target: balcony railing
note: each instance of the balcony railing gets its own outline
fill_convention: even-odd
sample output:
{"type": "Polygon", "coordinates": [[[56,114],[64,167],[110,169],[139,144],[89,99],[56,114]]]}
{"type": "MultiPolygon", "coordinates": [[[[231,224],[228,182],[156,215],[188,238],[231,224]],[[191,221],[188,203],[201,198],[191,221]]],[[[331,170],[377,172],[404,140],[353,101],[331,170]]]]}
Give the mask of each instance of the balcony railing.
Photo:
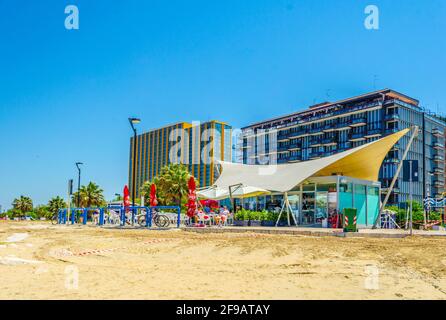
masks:
{"type": "Polygon", "coordinates": [[[323,153],[318,151],[316,152],[311,152],[309,155],[310,158],[313,159],[311,158],[316,158],[321,157],[323,153]]]}
{"type": "Polygon", "coordinates": [[[338,145],[338,150],[342,151],[347,150],[351,148],[351,143],[349,142],[343,142],[338,145]]]}
{"type": "Polygon", "coordinates": [[[436,128],[435,128],[432,130],[432,134],[435,136],[440,137],[444,135],[444,131],[443,133],[440,129],[436,128]]]}
{"type": "Polygon", "coordinates": [[[326,124],[323,128],[324,133],[325,132],[329,132],[335,130],[336,126],[335,124],[331,123],[330,124],[326,124]]]}
{"type": "Polygon", "coordinates": [[[433,145],[434,149],[444,149],[444,145],[443,144],[438,142],[434,142],[433,145]]]}
{"type": "Polygon", "coordinates": [[[350,126],[359,125],[363,125],[367,124],[367,119],[363,117],[361,118],[355,118],[351,120],[351,122],[350,126]]]}
{"type": "Polygon", "coordinates": [[[401,161],[397,158],[388,158],[384,160],[384,163],[388,163],[397,164],[401,161]]]}
{"type": "Polygon", "coordinates": [[[336,138],[332,137],[328,138],[325,138],[321,140],[321,143],[325,145],[328,144],[333,144],[337,143],[336,138]]]}
{"type": "Polygon", "coordinates": [[[366,136],[370,136],[381,135],[382,131],[382,129],[381,128],[377,128],[375,129],[368,129],[366,133],[366,136]]]}
{"type": "Polygon", "coordinates": [[[392,134],[397,132],[400,130],[397,128],[389,128],[385,130],[385,134],[392,134]]]}
{"type": "Polygon", "coordinates": [[[436,187],[440,187],[440,188],[444,186],[444,181],[434,180],[433,186],[434,185],[436,187]]]}
{"type": "Polygon", "coordinates": [[[323,128],[319,127],[317,128],[313,128],[309,130],[309,133],[312,134],[319,133],[323,133],[323,128]]]}
{"type": "MultiPolygon", "coordinates": [[[[400,194],[400,190],[399,187],[394,187],[392,191],[392,193],[398,194],[399,192],[400,194]]],[[[387,187],[383,187],[382,189],[381,187],[381,192],[385,194],[387,194],[389,190],[389,188],[387,187]]]]}
{"type": "Polygon", "coordinates": [[[279,131],[278,136],[277,134],[278,139],[288,138],[288,137],[290,134],[290,132],[286,131],[279,131]]]}
{"type": "Polygon", "coordinates": [[[293,143],[290,143],[288,147],[288,149],[297,149],[301,148],[301,144],[297,142],[293,143]]]}
{"type": "Polygon", "coordinates": [[[350,127],[350,123],[337,123],[335,126],[335,128],[339,129],[344,128],[348,128],[350,127]]]}
{"type": "Polygon", "coordinates": [[[435,155],[433,158],[434,161],[437,162],[442,162],[444,161],[444,157],[439,155],[435,155]]]}
{"type": "Polygon", "coordinates": [[[307,134],[307,130],[301,129],[303,130],[299,130],[294,132],[290,132],[288,136],[289,138],[293,138],[306,135],[307,134]]]}
{"type": "Polygon", "coordinates": [[[397,141],[397,144],[396,142],[392,148],[394,150],[399,150],[400,149],[400,145],[397,141]]]}
{"type": "Polygon", "coordinates": [[[362,138],[364,138],[365,132],[362,132],[358,133],[352,133],[350,136],[350,140],[354,140],[362,138]]]}
{"type": "Polygon", "coordinates": [[[398,121],[400,118],[398,114],[387,114],[384,118],[385,121],[398,121]]]}
{"type": "Polygon", "coordinates": [[[309,141],[309,145],[312,146],[320,146],[321,144],[321,140],[319,139],[312,139],[309,141]]]}
{"type": "Polygon", "coordinates": [[[288,159],[289,162],[296,161],[300,161],[301,159],[301,157],[297,155],[293,155],[295,156],[290,156],[288,159]]]}
{"type": "Polygon", "coordinates": [[[338,150],[331,150],[333,151],[328,151],[324,153],[324,156],[330,156],[338,153],[340,151],[338,150]]]}

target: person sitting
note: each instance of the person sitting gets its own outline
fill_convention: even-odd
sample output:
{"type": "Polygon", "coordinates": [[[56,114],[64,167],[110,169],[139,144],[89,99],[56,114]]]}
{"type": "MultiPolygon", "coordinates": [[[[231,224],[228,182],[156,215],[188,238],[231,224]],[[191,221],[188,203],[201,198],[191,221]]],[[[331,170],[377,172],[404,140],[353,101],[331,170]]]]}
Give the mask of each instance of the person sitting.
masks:
{"type": "Polygon", "coordinates": [[[219,217],[220,223],[218,224],[219,226],[226,225],[227,223],[228,217],[230,216],[230,212],[226,206],[224,206],[222,210],[220,212],[219,217]]]}

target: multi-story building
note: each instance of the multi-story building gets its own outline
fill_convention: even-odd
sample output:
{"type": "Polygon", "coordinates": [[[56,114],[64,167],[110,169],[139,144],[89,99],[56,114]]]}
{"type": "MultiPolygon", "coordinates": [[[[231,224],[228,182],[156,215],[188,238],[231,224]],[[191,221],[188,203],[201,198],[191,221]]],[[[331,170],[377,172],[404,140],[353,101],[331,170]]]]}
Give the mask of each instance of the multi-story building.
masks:
{"type": "MultiPolygon", "coordinates": [[[[419,105],[419,101],[390,89],[386,89],[331,103],[324,103],[312,106],[303,111],[253,124],[242,128],[243,143],[241,152],[244,164],[257,164],[262,156],[269,155],[276,158],[278,164],[303,161],[320,158],[350,149],[375,140],[402,129],[417,125],[421,130],[410,148],[407,159],[419,160],[419,181],[413,184],[413,196],[415,201],[421,201],[426,196],[440,197],[443,192],[445,185],[445,134],[446,124],[440,117],[424,111],[419,105]],[[268,138],[259,139],[260,136],[274,137],[278,142],[268,141],[268,138]],[[275,134],[264,134],[267,132],[275,132],[275,134]]],[[[381,168],[380,177],[384,195],[394,176],[410,137],[406,136],[401,139],[388,154],[381,168]]],[[[403,181],[401,172],[389,200],[391,204],[407,201],[409,197],[409,183],[403,181]]]]}
{"type": "MultiPolygon", "coordinates": [[[[215,169],[215,160],[231,161],[232,155],[231,141],[232,137],[232,127],[222,122],[213,120],[205,123],[192,123],[180,122],[146,132],[137,136],[136,143],[136,176],[135,181],[136,187],[136,196],[139,196],[139,190],[143,183],[152,179],[157,176],[163,167],[171,163],[181,163],[187,166],[190,172],[198,181],[200,187],[211,186],[218,176],[218,174],[215,169]]],[[[132,183],[133,161],[133,148],[134,138],[132,137],[130,141],[129,182],[130,193],[132,194],[133,187],[132,183]]]]}

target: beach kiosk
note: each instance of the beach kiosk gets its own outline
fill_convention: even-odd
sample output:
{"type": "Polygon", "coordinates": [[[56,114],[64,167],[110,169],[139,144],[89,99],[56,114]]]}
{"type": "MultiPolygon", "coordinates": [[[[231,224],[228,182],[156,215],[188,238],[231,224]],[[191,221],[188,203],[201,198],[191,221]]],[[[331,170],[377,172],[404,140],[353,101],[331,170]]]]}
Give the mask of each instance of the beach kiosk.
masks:
{"type": "Polygon", "coordinates": [[[405,129],[369,143],[328,157],[296,163],[263,165],[248,165],[236,163],[222,162],[218,163],[220,176],[211,188],[212,192],[202,191],[206,195],[219,194],[220,200],[233,185],[240,185],[253,187],[268,191],[268,194],[245,199],[244,204],[259,210],[280,210],[280,215],[284,214],[288,216],[288,225],[323,227],[331,227],[333,223],[333,217],[338,216],[346,209],[354,208],[357,212],[357,228],[371,228],[379,215],[381,194],[381,186],[378,178],[381,165],[389,151],[398,140],[408,133],[411,129],[405,129]]]}

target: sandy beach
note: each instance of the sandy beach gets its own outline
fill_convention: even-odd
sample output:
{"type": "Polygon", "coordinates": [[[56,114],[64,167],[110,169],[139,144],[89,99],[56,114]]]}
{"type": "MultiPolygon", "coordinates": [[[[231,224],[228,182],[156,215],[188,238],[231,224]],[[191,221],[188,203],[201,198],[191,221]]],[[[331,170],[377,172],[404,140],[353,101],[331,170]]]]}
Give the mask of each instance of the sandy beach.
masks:
{"type": "Polygon", "coordinates": [[[375,239],[361,238],[314,237],[243,233],[198,234],[175,229],[164,231],[105,229],[88,226],[55,226],[42,222],[10,222],[0,221],[0,299],[362,299],[446,299],[446,239],[436,238],[375,239]]]}

